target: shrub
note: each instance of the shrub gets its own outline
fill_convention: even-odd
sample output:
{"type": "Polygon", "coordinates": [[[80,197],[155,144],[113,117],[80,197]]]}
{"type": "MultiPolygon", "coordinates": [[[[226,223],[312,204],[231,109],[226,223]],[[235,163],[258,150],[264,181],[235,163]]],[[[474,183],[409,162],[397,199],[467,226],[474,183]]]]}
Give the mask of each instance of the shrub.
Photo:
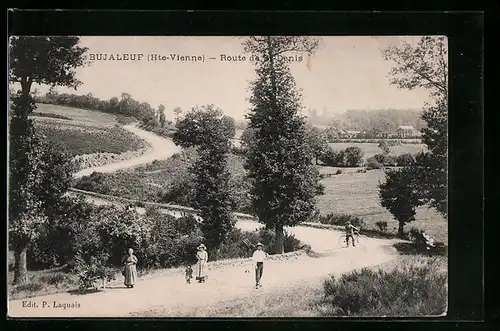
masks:
{"type": "Polygon", "coordinates": [[[82,176],[75,184],[75,188],[83,190],[88,191],[104,194],[109,194],[111,190],[110,186],[105,182],[107,175],[102,173],[97,172],[93,172],[90,176],[82,176]]]}
{"type": "Polygon", "coordinates": [[[408,166],[413,163],[414,159],[414,156],[410,153],[406,153],[398,156],[397,155],[396,162],[398,166],[408,166]]]}
{"type": "Polygon", "coordinates": [[[364,221],[360,218],[355,216],[344,214],[339,214],[341,215],[330,213],[329,214],[322,216],[319,217],[319,222],[323,224],[327,224],[334,225],[343,226],[348,222],[346,221],[350,221],[353,226],[358,227],[363,227],[364,225],[364,221]]]}
{"type": "Polygon", "coordinates": [[[115,270],[108,267],[107,264],[109,257],[109,255],[105,253],[102,253],[95,256],[91,256],[88,260],[80,256],[78,258],[75,270],[77,272],[79,279],[79,290],[83,291],[93,287],[95,287],[95,283],[100,280],[110,281],[115,279],[115,270]]]}
{"type": "Polygon", "coordinates": [[[358,173],[366,173],[366,169],[359,169],[355,172],[358,173]]]}
{"type": "Polygon", "coordinates": [[[123,125],[126,125],[131,124],[137,122],[137,119],[134,117],[127,116],[121,115],[116,115],[116,118],[117,122],[123,125]]]}
{"type": "Polygon", "coordinates": [[[344,150],[344,166],[349,167],[356,167],[360,166],[363,160],[364,153],[362,149],[361,148],[356,146],[351,146],[353,147],[349,147],[344,150]]]}
{"type": "Polygon", "coordinates": [[[356,316],[419,316],[438,315],[445,312],[447,296],[446,289],[447,275],[439,271],[433,260],[426,260],[425,264],[409,263],[388,272],[383,270],[374,271],[365,267],[359,271],[355,270],[336,279],[333,275],[323,283],[324,301],[329,306],[331,315],[356,316]]]}
{"type": "Polygon", "coordinates": [[[367,170],[380,169],[382,168],[381,164],[373,157],[367,159],[366,168],[367,170]]]}
{"type": "Polygon", "coordinates": [[[342,174],[344,172],[340,169],[338,169],[335,174],[338,175],[342,174]]]}
{"type": "Polygon", "coordinates": [[[386,221],[377,221],[375,224],[378,228],[380,231],[385,232],[387,231],[387,227],[388,225],[386,221]]]}
{"type": "Polygon", "coordinates": [[[17,293],[22,292],[26,292],[30,293],[37,292],[43,289],[44,287],[43,283],[37,282],[30,282],[26,283],[17,285],[12,287],[12,292],[17,293]]]}
{"type": "Polygon", "coordinates": [[[331,148],[329,148],[320,156],[320,160],[324,165],[329,166],[337,166],[339,162],[339,155],[336,151],[331,148]]]}

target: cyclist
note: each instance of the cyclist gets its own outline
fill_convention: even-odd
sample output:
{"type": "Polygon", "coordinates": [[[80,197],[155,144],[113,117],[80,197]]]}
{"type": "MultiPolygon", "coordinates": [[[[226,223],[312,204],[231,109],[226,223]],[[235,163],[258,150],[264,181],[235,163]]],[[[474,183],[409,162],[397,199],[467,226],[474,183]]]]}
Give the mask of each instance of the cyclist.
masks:
{"type": "Polygon", "coordinates": [[[352,240],[353,247],[355,247],[355,243],[354,236],[355,232],[359,232],[359,228],[356,227],[352,225],[350,221],[347,221],[345,226],[346,236],[346,240],[347,248],[349,245],[349,238],[353,239],[352,240]]]}

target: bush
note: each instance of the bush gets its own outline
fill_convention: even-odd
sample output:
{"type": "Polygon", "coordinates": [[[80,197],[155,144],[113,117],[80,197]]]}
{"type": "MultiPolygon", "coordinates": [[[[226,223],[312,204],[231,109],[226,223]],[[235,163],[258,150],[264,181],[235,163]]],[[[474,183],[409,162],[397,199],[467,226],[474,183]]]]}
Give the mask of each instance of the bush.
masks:
{"type": "Polygon", "coordinates": [[[380,169],[382,168],[381,164],[373,157],[367,159],[366,168],[367,170],[380,169]]]}
{"type": "Polygon", "coordinates": [[[134,117],[127,116],[121,115],[116,115],[116,118],[117,122],[123,125],[126,125],[131,124],[137,122],[137,119],[134,117]]]}
{"type": "Polygon", "coordinates": [[[110,281],[115,279],[115,270],[107,266],[109,257],[109,255],[105,253],[101,253],[96,256],[91,256],[87,261],[84,257],[79,257],[76,266],[75,271],[77,272],[79,279],[79,290],[84,291],[88,289],[96,286],[96,282],[100,280],[110,281]]]}
{"type": "Polygon", "coordinates": [[[335,174],[338,175],[342,174],[344,172],[340,169],[338,169],[335,174]]]}
{"type": "Polygon", "coordinates": [[[364,153],[361,148],[360,148],[356,146],[352,146],[354,147],[350,147],[346,148],[343,152],[344,156],[344,163],[343,161],[344,166],[349,167],[356,167],[360,166],[363,160],[364,153]]]}
{"type": "Polygon", "coordinates": [[[88,191],[94,192],[102,194],[109,194],[111,190],[110,186],[105,182],[107,175],[102,173],[94,172],[88,176],[82,176],[75,184],[75,188],[83,190],[88,191]]]}
{"type": "Polygon", "coordinates": [[[393,166],[397,165],[397,162],[395,157],[389,155],[381,154],[377,154],[373,156],[376,161],[380,164],[386,166],[393,166]]]}
{"type": "Polygon", "coordinates": [[[396,162],[398,166],[408,166],[413,163],[415,159],[413,155],[410,153],[406,153],[398,156],[397,155],[396,162]]]}
{"type": "Polygon", "coordinates": [[[328,214],[323,216],[319,216],[319,222],[323,224],[335,225],[340,226],[345,226],[348,220],[349,221],[350,221],[353,226],[358,227],[363,227],[364,225],[364,221],[360,218],[355,216],[344,214],[339,214],[341,215],[330,213],[328,214]]]}
{"type": "Polygon", "coordinates": [[[378,228],[380,231],[385,232],[387,231],[387,227],[388,225],[386,221],[377,221],[375,224],[378,228]]]}
{"type": "Polygon", "coordinates": [[[446,308],[447,292],[446,288],[447,282],[447,275],[439,271],[433,260],[426,260],[425,264],[408,263],[389,272],[381,270],[375,271],[365,268],[342,275],[338,280],[333,275],[323,283],[324,302],[329,306],[330,314],[348,316],[420,316],[439,315],[445,312],[446,308]]]}

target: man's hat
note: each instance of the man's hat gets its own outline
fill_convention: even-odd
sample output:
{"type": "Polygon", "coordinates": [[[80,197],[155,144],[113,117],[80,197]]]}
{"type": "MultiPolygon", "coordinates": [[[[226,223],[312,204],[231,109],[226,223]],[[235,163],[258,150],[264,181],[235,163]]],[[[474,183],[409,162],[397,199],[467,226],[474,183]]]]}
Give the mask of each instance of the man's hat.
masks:
{"type": "Polygon", "coordinates": [[[259,242],[259,243],[256,244],[256,247],[260,247],[259,246],[263,247],[264,245],[263,244],[259,242]]]}
{"type": "Polygon", "coordinates": [[[204,244],[200,244],[197,248],[199,249],[202,248],[206,249],[206,246],[204,244]]]}

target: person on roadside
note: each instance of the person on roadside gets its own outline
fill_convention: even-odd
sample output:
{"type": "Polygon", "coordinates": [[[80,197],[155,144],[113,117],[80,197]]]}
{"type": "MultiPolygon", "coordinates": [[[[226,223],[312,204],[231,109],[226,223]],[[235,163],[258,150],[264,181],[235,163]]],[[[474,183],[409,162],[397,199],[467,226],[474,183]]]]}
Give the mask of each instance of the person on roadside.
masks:
{"type": "Polygon", "coordinates": [[[256,246],[256,250],[253,254],[252,258],[254,263],[255,263],[255,268],[256,286],[255,284],[256,289],[257,289],[262,286],[261,284],[261,280],[263,273],[263,263],[266,258],[268,255],[263,249],[263,244],[259,242],[256,246]]]}
{"type": "Polygon", "coordinates": [[[355,232],[359,232],[359,228],[356,227],[352,225],[350,221],[347,221],[345,227],[345,231],[347,248],[349,245],[349,238],[351,238],[353,247],[355,247],[355,241],[354,236],[355,232]]]}
{"type": "Polygon", "coordinates": [[[198,250],[196,254],[197,262],[195,266],[196,281],[197,279],[198,283],[204,283],[207,277],[207,270],[208,254],[206,251],[206,247],[204,244],[200,244],[197,248],[198,250]]]}
{"type": "Polygon", "coordinates": [[[124,281],[124,285],[128,288],[133,288],[138,277],[136,265],[137,265],[138,261],[137,257],[133,254],[134,252],[132,248],[129,248],[126,256],[124,257],[123,262],[124,266],[124,270],[123,274],[125,278],[124,281]]]}
{"type": "Polygon", "coordinates": [[[191,266],[189,265],[187,265],[185,271],[185,275],[186,283],[191,283],[191,279],[193,278],[193,270],[191,266]]]}

